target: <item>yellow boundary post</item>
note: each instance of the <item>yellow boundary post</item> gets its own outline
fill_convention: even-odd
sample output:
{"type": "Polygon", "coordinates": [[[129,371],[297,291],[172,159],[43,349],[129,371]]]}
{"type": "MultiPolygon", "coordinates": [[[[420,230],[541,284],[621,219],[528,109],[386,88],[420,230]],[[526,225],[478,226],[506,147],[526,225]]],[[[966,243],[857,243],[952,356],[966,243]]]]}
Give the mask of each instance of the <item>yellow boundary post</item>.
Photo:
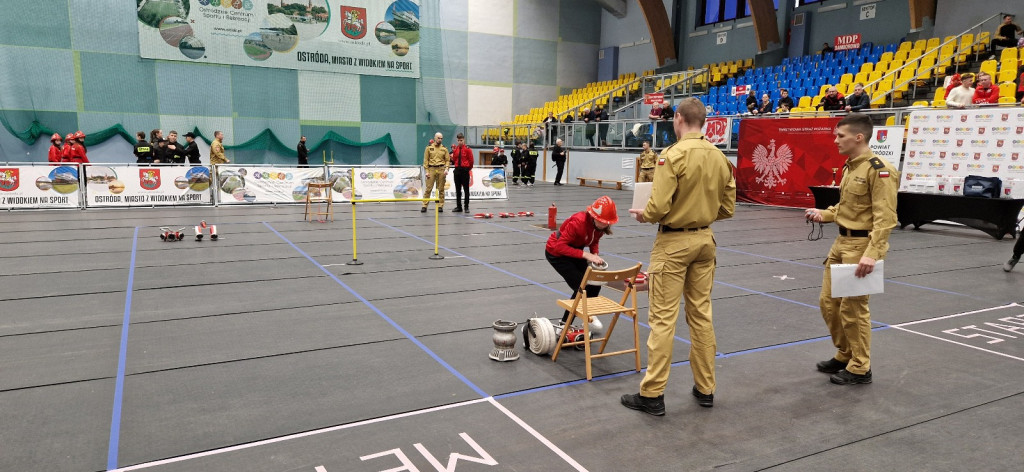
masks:
{"type": "MultiPolygon", "coordinates": [[[[395,202],[430,202],[439,203],[440,199],[438,196],[433,198],[411,199],[401,199],[397,198],[385,199],[354,199],[350,201],[352,210],[353,246],[353,260],[346,264],[350,265],[362,265],[357,259],[356,211],[355,209],[357,203],[372,203],[395,202]]],[[[434,252],[429,258],[437,260],[444,259],[444,256],[439,254],[439,213],[438,208],[435,204],[434,252]]]]}

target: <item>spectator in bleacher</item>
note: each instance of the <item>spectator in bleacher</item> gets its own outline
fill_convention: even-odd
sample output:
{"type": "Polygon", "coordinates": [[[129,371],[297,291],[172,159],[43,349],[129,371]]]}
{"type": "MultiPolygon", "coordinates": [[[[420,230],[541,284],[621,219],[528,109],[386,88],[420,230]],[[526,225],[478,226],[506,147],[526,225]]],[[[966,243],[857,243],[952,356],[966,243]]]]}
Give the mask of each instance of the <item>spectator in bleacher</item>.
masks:
{"type": "Polygon", "coordinates": [[[972,101],[973,104],[998,104],[999,96],[999,88],[993,85],[990,74],[982,72],[977,75],[977,82],[972,101]]]}
{"type": "Polygon", "coordinates": [[[652,108],[649,114],[648,118],[651,120],[660,120],[662,112],[662,103],[655,103],[652,108]]]}
{"type": "Polygon", "coordinates": [[[974,95],[974,88],[972,87],[974,78],[974,74],[970,73],[961,74],[961,85],[953,88],[948,93],[946,99],[947,106],[951,108],[963,108],[972,103],[974,95]]]}
{"type": "Polygon", "coordinates": [[[555,129],[552,124],[558,124],[558,119],[554,116],[553,112],[549,111],[547,117],[543,121],[544,129],[544,133],[547,137],[547,141],[545,141],[545,146],[546,146],[554,142],[554,134],[555,129]]]}
{"type": "Polygon", "coordinates": [[[793,99],[789,95],[788,89],[782,88],[784,89],[780,89],[780,98],[778,102],[778,108],[777,112],[782,113],[782,108],[785,107],[785,112],[787,112],[794,107],[794,103],[793,99]]]}
{"type": "MultiPolygon", "coordinates": [[[[1002,23],[997,30],[996,34],[991,40],[992,49],[994,53],[997,46],[1004,48],[1017,47],[1017,36],[1022,31],[1021,27],[1013,23],[1013,15],[1005,15],[1002,23]]],[[[995,54],[989,59],[996,59],[995,54]]]]}
{"type": "Polygon", "coordinates": [[[589,107],[585,107],[581,112],[579,117],[585,124],[584,128],[586,141],[587,140],[591,146],[595,146],[594,140],[594,136],[596,129],[594,122],[595,118],[594,114],[589,107]]]}
{"type": "Polygon", "coordinates": [[[596,109],[594,112],[594,118],[597,123],[598,142],[600,143],[600,146],[607,146],[607,135],[609,127],[607,123],[609,116],[607,112],[602,105],[597,105],[596,109]]]}
{"type": "Polygon", "coordinates": [[[746,104],[747,113],[752,114],[756,114],[758,103],[755,90],[751,89],[748,94],[745,104],[746,104]]]}
{"type": "Polygon", "coordinates": [[[151,164],[153,161],[154,150],[152,145],[146,141],[146,134],[143,130],[136,133],[137,141],[132,152],[137,158],[137,164],[151,164]]]}
{"type": "MultiPolygon", "coordinates": [[[[947,75],[944,86],[945,91],[943,99],[947,98],[950,91],[954,88],[960,86],[962,82],[960,74],[955,73],[951,75],[947,75]]],[[[950,72],[949,68],[947,68],[947,74],[951,73],[950,72]]],[[[950,68],[954,68],[956,66],[950,66],[950,68]]]]}
{"type": "Polygon", "coordinates": [[[829,43],[825,42],[823,45],[823,49],[822,49],[821,53],[824,57],[825,54],[832,53],[836,50],[829,43]]]}
{"type": "Polygon", "coordinates": [[[827,111],[841,111],[845,110],[846,104],[846,98],[839,92],[835,86],[829,86],[825,96],[819,103],[818,108],[827,111]]]}
{"type": "Polygon", "coordinates": [[[851,112],[858,112],[869,107],[870,105],[870,97],[865,93],[863,83],[857,83],[854,87],[854,93],[847,97],[847,102],[845,110],[851,112]]]}
{"type": "Polygon", "coordinates": [[[762,100],[757,109],[755,114],[765,115],[763,114],[770,114],[774,112],[774,105],[770,98],[770,96],[767,92],[762,95],[762,100]]]}

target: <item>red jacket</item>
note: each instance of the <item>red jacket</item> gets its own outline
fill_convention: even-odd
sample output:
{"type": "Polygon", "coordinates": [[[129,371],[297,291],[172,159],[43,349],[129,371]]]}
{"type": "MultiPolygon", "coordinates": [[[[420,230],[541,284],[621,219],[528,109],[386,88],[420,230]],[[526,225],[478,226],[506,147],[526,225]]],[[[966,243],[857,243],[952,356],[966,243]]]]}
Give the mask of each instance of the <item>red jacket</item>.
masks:
{"type": "Polygon", "coordinates": [[[545,248],[548,253],[554,256],[559,256],[579,258],[583,258],[583,247],[589,247],[592,254],[599,255],[599,240],[605,233],[601,230],[597,229],[592,218],[584,211],[575,214],[564,221],[560,227],[559,231],[552,233],[548,240],[545,248]]]}
{"type": "Polygon", "coordinates": [[[86,155],[85,149],[79,144],[76,143],[71,145],[71,149],[69,157],[70,162],[82,163],[86,164],[90,162],[89,161],[86,155]]]}
{"type": "Polygon", "coordinates": [[[72,162],[71,158],[72,142],[65,142],[64,146],[61,149],[61,162],[72,162]]]}
{"type": "Polygon", "coordinates": [[[59,147],[54,144],[52,144],[49,150],[48,161],[54,165],[58,165],[63,159],[63,150],[59,147]]]}
{"type": "Polygon", "coordinates": [[[467,168],[471,169],[473,166],[473,154],[471,149],[464,145],[461,146],[457,145],[453,147],[450,157],[455,167],[460,168],[467,168]]]}
{"type": "Polygon", "coordinates": [[[977,88],[976,87],[972,102],[975,104],[997,104],[999,97],[999,88],[995,86],[991,86],[987,89],[977,88]]]}

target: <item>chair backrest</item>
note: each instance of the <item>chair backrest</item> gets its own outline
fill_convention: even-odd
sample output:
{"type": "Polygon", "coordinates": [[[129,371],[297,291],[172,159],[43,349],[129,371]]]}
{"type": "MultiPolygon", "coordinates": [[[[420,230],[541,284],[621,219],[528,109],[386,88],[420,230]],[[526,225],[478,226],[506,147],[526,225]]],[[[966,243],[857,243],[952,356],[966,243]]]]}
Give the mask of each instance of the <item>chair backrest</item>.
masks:
{"type": "Polygon", "coordinates": [[[1008,98],[1014,99],[1017,86],[1012,82],[1005,82],[999,85],[1000,97],[1001,98],[1007,97],[1008,98]]]}
{"type": "Polygon", "coordinates": [[[1016,60],[1018,57],[1018,52],[1017,48],[1009,47],[1003,49],[1000,54],[1000,61],[1007,60],[1016,60]]]}
{"type": "Polygon", "coordinates": [[[1006,96],[1001,96],[998,100],[999,105],[1000,104],[1012,104],[1016,103],[1016,101],[1014,97],[1006,96]]]}
{"type": "Polygon", "coordinates": [[[894,126],[895,124],[895,116],[890,116],[886,118],[885,126],[894,126]]]}
{"type": "Polygon", "coordinates": [[[621,270],[616,271],[598,270],[589,267],[582,280],[579,292],[585,292],[586,285],[590,282],[600,282],[604,283],[617,281],[632,280],[638,273],[642,265],[638,263],[634,266],[621,270]]]}

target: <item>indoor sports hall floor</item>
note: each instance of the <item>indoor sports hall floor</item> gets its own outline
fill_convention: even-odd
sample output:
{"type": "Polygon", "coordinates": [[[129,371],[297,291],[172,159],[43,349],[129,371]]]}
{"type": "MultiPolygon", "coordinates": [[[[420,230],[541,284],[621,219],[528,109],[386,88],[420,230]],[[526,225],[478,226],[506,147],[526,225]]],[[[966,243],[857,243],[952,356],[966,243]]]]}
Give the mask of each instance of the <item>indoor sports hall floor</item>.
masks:
{"type": "MultiPolygon", "coordinates": [[[[353,266],[350,206],[338,205],[335,223],[305,223],[301,206],[9,212],[0,217],[0,471],[101,471],[105,470],[285,472],[418,471],[871,471],[1020,470],[1024,455],[1024,305],[1024,270],[1002,272],[1014,240],[997,241],[978,231],[938,225],[892,232],[885,293],[873,297],[873,385],[834,386],[813,365],[834,354],[817,306],[823,260],[837,229],[826,225],[824,239],[809,242],[801,210],[739,205],[735,218],[714,225],[719,248],[713,307],[719,354],[714,409],[700,408],[692,399],[686,327],[679,329],[664,418],[622,408],[619,396],[637,391],[641,375],[632,371],[629,355],[594,360],[595,380],[587,383],[581,353],[567,350],[556,363],[524,351],[517,362],[499,363],[489,359],[493,321],[560,316],[554,302],[570,291],[543,257],[547,207],[556,201],[561,220],[606,193],[619,203],[620,222],[600,246],[613,269],[648,260],[656,228],[626,218],[631,192],[542,184],[532,189],[512,188],[509,201],[473,202],[473,212],[534,211],[534,218],[480,220],[447,211],[440,215],[440,260],[433,260],[433,213],[420,214],[416,204],[367,204],[358,206],[358,266],[353,266]],[[220,241],[160,241],[157,226],[192,226],[203,220],[219,225],[220,241]]],[[[620,324],[609,346],[624,346],[630,340],[628,324],[620,324]]],[[[646,317],[646,293],[640,294],[642,324],[646,317]]]]}

